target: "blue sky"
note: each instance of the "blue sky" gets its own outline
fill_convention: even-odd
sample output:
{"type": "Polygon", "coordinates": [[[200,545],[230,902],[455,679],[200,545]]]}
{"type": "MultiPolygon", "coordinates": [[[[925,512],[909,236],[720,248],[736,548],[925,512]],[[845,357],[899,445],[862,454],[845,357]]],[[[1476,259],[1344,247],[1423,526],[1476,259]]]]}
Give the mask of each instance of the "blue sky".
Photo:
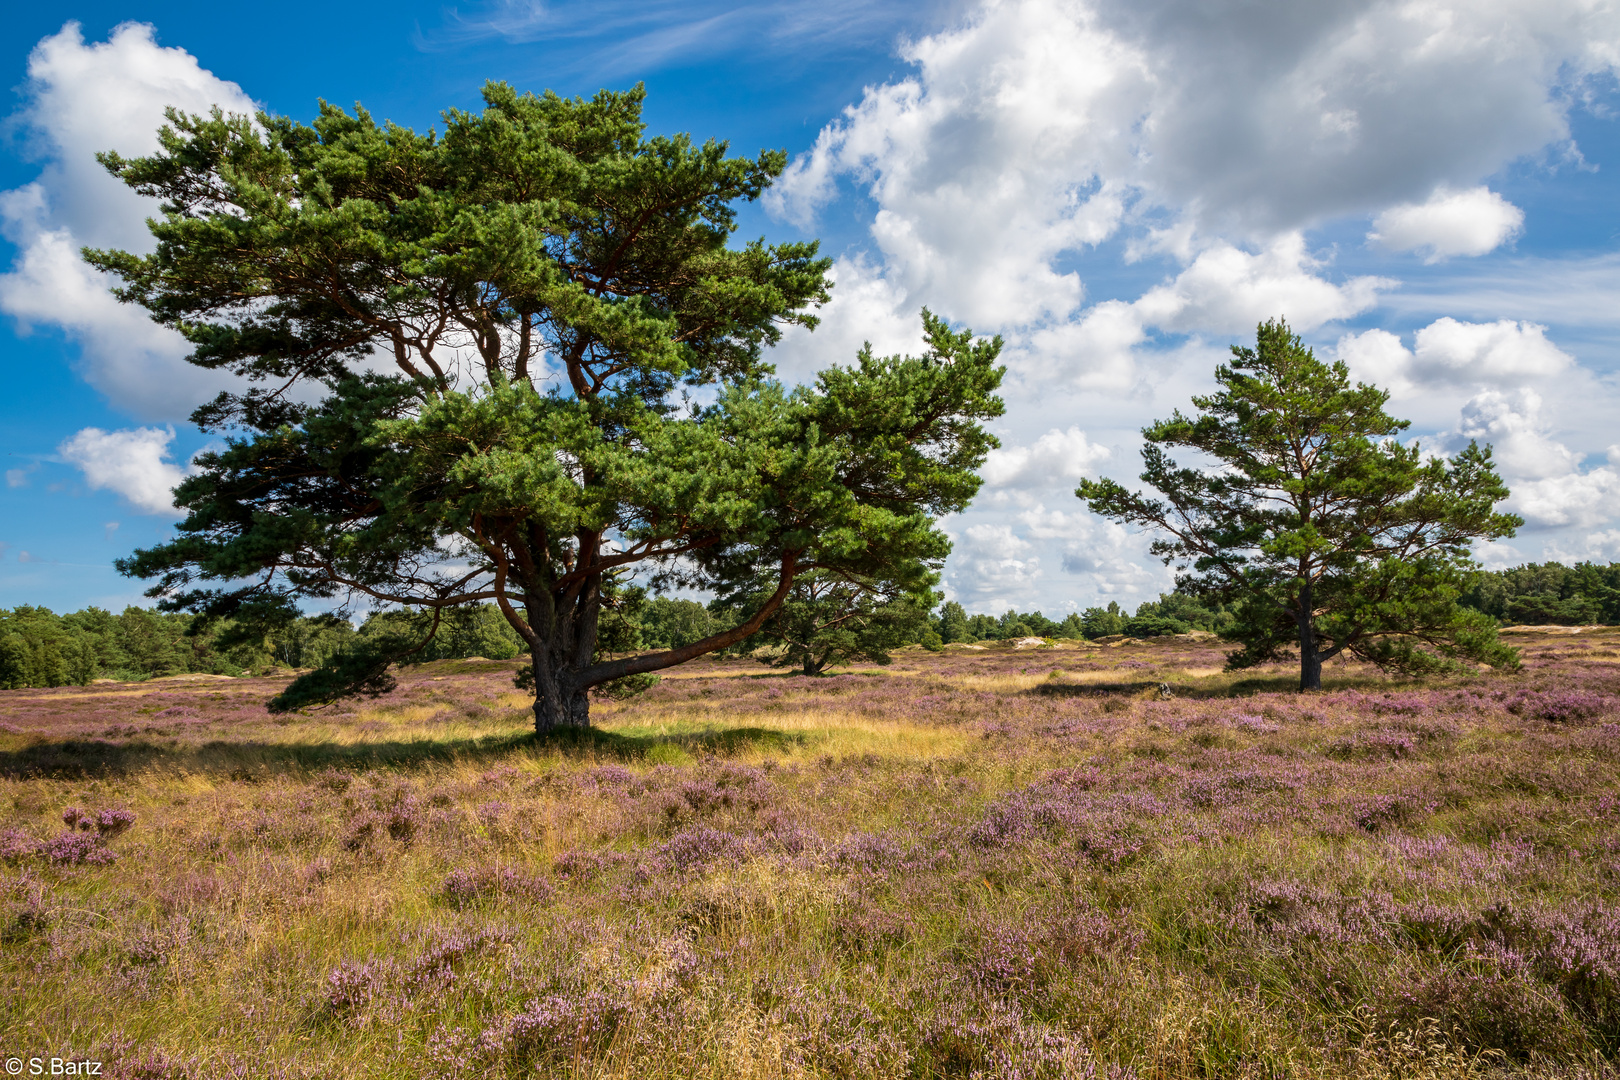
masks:
{"type": "Polygon", "coordinates": [[[279,6],[275,15],[175,3],[44,5],[13,15],[0,63],[13,90],[0,158],[0,328],[8,392],[0,397],[0,606],[140,603],[141,584],[118,576],[111,560],[169,534],[167,491],[205,440],[184,419],[218,388],[183,363],[183,348],[111,301],[71,253],[80,245],[139,247],[146,207],[96,171],[95,149],[146,150],[164,105],[258,107],[307,120],[320,97],[421,128],[447,107],[475,108],[485,79],[572,94],[646,81],[649,129],[728,139],[737,152],[786,147],[795,161],[783,183],[741,218],[744,235],[818,236],[838,261],[835,298],[818,333],[790,335],[777,362],[789,379],[849,358],[864,338],[892,352],[915,344],[921,306],[1008,340],[1008,410],[979,501],[946,524],[956,541],[945,586],[973,611],[1041,608],[1052,615],[1112,598],[1132,607],[1170,584],[1141,538],[1090,516],[1071,494],[1081,475],[1135,476],[1137,429],[1207,385],[1219,356],[1262,318],[1283,313],[1319,350],[1386,388],[1425,444],[1448,450],[1472,437],[1493,443],[1527,528],[1479,554],[1489,564],[1620,557],[1620,155],[1620,14],[1576,2],[1350,2],[1339,4],[1006,0],[894,6],[826,2],[279,6]]]}

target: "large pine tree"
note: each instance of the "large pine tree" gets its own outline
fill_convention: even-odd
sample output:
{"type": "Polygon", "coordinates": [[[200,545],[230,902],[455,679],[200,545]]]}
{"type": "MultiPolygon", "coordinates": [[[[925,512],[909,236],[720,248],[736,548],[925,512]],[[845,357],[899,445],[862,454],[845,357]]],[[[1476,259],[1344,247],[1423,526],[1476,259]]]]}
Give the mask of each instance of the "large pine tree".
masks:
{"type": "MultiPolygon", "coordinates": [[[[978,342],[923,313],[928,349],[922,358],[862,356],[797,390],[774,382],[763,350],[828,298],[827,262],[810,243],[731,245],[735,202],[755,199],[786,165],[780,152],[730,159],[724,144],[644,135],[641,89],[583,100],[521,94],[491,83],[482,113],[446,112],[443,133],[419,133],[324,104],[310,126],[279,117],[170,116],[156,156],[103,162],[134,189],[163,200],[151,256],[89,250],[90,262],[123,278],[119,294],[191,340],[195,365],[226,369],[261,384],[199,409],[196,421],[234,436],[177,489],[179,537],[124,562],[125,571],[154,579],[165,606],[259,621],[287,620],[309,598],[433,611],[492,601],[531,649],[536,728],[587,724],[589,687],[687,661],[754,633],[808,570],[879,580],[905,564],[938,565],[949,547],[933,518],[964,508],[979,486],[975,471],[994,442],[977,421],[1000,414],[998,341],[978,342]],[[598,620],[614,581],[634,572],[724,593],[768,573],[775,586],[732,627],[675,648],[639,656],[599,657],[598,620]]],[[[390,685],[386,664],[421,643],[386,636],[289,688],[281,706],[390,685]]]]}

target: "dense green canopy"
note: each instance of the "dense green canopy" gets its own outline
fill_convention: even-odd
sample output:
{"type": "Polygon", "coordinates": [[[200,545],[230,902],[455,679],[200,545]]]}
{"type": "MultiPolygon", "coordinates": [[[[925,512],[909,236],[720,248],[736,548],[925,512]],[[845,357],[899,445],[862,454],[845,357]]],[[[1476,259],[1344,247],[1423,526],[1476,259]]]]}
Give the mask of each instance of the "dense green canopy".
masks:
{"type": "MultiPolygon", "coordinates": [[[[977,342],[924,312],[925,356],[878,358],[867,352],[796,390],[773,381],[764,350],[828,298],[827,262],[807,243],[729,245],[736,201],[754,199],[786,167],[783,153],[729,159],[724,144],[643,135],[640,89],[582,100],[526,95],[492,83],[482,113],[446,112],[444,133],[418,133],[324,104],[311,126],[278,117],[171,116],[154,157],[103,161],[133,188],[163,200],[153,255],[87,251],[87,259],[123,278],[120,294],[190,339],[196,365],[227,369],[261,384],[201,408],[198,423],[234,433],[176,492],[188,515],[174,541],[136,554],[123,568],[150,579],[167,606],[262,620],[288,619],[307,598],[440,610],[493,601],[532,652],[537,727],[587,723],[589,687],[678,663],[747,637],[777,608],[800,573],[820,569],[874,580],[907,565],[937,565],[949,549],[933,518],[965,507],[979,486],[975,471],[994,442],[977,421],[1000,414],[998,341],[977,342]],[[777,585],[738,624],[663,652],[610,659],[597,656],[603,590],[630,574],[724,593],[768,573],[777,585]]],[[[289,690],[284,706],[359,688],[385,690],[387,662],[419,646],[402,633],[289,690]]]]}

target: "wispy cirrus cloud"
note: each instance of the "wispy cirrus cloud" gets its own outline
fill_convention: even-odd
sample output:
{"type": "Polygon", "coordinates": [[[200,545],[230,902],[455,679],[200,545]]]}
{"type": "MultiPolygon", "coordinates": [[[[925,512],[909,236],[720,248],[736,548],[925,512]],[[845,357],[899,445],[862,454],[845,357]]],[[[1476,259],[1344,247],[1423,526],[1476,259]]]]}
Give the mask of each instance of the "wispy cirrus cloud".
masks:
{"type": "Polygon", "coordinates": [[[512,44],[571,43],[577,47],[571,66],[603,75],[651,70],[674,62],[689,63],[745,48],[768,52],[793,51],[821,53],[868,47],[874,39],[895,34],[928,10],[928,6],[836,0],[785,0],[748,4],[691,3],[668,0],[545,3],[538,0],[494,0],[488,3],[446,7],[439,25],[417,29],[416,47],[429,52],[447,51],[475,43],[496,40],[512,44]]]}

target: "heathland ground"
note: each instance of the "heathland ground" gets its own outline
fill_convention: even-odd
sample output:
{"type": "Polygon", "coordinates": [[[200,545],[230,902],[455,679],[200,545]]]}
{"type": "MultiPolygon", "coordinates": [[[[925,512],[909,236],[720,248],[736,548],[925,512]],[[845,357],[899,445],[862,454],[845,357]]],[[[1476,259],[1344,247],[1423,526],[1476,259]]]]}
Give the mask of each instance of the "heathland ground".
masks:
{"type": "Polygon", "coordinates": [[[892,665],[806,679],[740,660],[693,662],[639,698],[595,705],[596,730],[536,743],[510,662],[443,661],[404,670],[392,696],[293,716],[263,709],[287,679],[184,678],[0,693],[0,1054],[99,1060],[118,1077],[1317,1077],[1614,1076],[1620,1037],[1620,629],[1508,633],[1524,651],[1524,670],[1412,681],[1330,664],[1323,694],[1292,694],[1287,667],[1224,675],[1218,642],[1192,637],[1088,646],[903,650],[892,665]]]}

